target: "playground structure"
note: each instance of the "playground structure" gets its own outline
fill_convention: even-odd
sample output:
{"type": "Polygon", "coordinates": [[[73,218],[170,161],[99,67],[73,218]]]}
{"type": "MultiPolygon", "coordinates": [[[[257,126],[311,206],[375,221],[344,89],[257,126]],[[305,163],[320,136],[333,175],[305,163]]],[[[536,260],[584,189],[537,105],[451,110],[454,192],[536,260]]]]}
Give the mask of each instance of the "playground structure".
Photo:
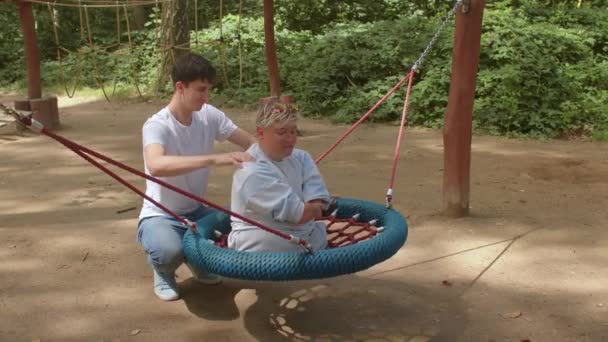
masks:
{"type": "MultiPolygon", "coordinates": [[[[177,304],[162,306],[150,295],[147,269],[143,260],[132,260],[137,251],[132,241],[134,221],[118,211],[136,205],[127,195],[108,188],[103,175],[79,164],[43,139],[22,139],[2,144],[5,161],[3,232],[4,236],[3,291],[4,335],[5,339],[50,340],[149,340],[153,337],[165,340],[235,339],[248,341],[306,337],[311,339],[390,340],[521,340],[541,341],[578,340],[603,341],[606,337],[606,279],[603,241],[607,241],[605,208],[606,180],[606,145],[583,142],[513,140],[484,136],[476,137],[473,155],[475,161],[474,216],[460,220],[447,220],[436,215],[441,163],[441,137],[435,130],[408,130],[408,170],[400,185],[409,188],[395,197],[398,205],[412,209],[416,238],[392,260],[361,274],[324,282],[318,287],[306,284],[267,284],[228,282],[224,287],[208,288],[194,284],[183,269],[180,277],[187,298],[177,304]]],[[[100,109],[110,107],[98,100],[65,109],[65,123],[78,125],[80,133],[91,146],[109,138],[114,142],[103,146],[125,160],[137,163],[142,152],[134,147],[124,148],[143,119],[157,104],[116,108],[113,112],[118,120],[100,109]],[[128,117],[135,110],[137,118],[128,117]]],[[[350,144],[325,169],[334,186],[351,187],[358,198],[386,184],[373,175],[384,171],[374,165],[390,159],[375,152],[392,143],[393,127],[373,125],[362,130],[376,136],[363,145],[350,144]],[[359,161],[353,173],[337,168],[349,164],[348,158],[366,153],[375,157],[359,161]],[[367,176],[366,185],[355,182],[367,176]]],[[[335,138],[334,127],[325,127],[312,120],[302,120],[304,130],[318,135],[301,140],[308,149],[326,145],[335,138]]],[[[219,190],[229,186],[227,174],[220,178],[219,190]]],[[[248,113],[235,113],[245,124],[248,113]]]]}
{"type": "MultiPolygon", "coordinates": [[[[484,0],[465,0],[456,2],[456,24],[452,57],[452,76],[446,113],[444,131],[444,160],[443,205],[445,213],[452,217],[467,216],[469,208],[470,160],[472,129],[472,112],[475,90],[476,75],[478,63],[484,0]]],[[[59,125],[59,116],[56,97],[43,97],[40,78],[40,56],[37,45],[31,1],[17,0],[16,4],[20,15],[24,40],[28,85],[27,99],[14,101],[16,110],[32,111],[35,119],[51,130],[59,125]]],[[[264,0],[264,6],[266,53],[271,96],[281,96],[278,71],[278,64],[274,47],[273,0],[264,0]]],[[[404,114],[398,141],[398,146],[402,138],[402,131],[406,123],[404,114]]],[[[107,6],[125,6],[126,2],[122,4],[116,2],[102,5],[107,6]]],[[[371,115],[371,110],[362,119],[371,115]]],[[[401,82],[393,91],[405,83],[401,82]]],[[[415,64],[414,72],[419,65],[415,64]]],[[[55,5],[61,4],[55,1],[55,5]]],[[[137,4],[131,1],[131,5],[137,4]]],[[[389,192],[393,190],[389,186],[389,192]]]]}
{"type": "MultiPolygon", "coordinates": [[[[279,331],[268,324],[271,315],[277,322],[313,339],[332,333],[356,340],[356,334],[384,333],[406,336],[447,336],[454,341],[470,341],[484,338],[547,341],[547,331],[557,330],[554,340],[575,340],[585,332],[588,340],[601,341],[606,332],[603,318],[606,314],[602,246],[608,237],[605,230],[606,145],[587,142],[544,142],[476,136],[473,143],[472,216],[454,221],[438,215],[441,203],[442,135],[436,130],[408,128],[403,150],[407,152],[403,168],[398,175],[395,208],[407,214],[412,227],[407,245],[390,259],[362,273],[323,280],[276,283],[229,281],[219,288],[196,285],[186,267],[177,271],[185,300],[162,306],[150,290],[151,274],[138,246],[133,241],[137,210],[123,211],[141,205],[140,198],[46,137],[26,138],[0,135],[0,150],[5,159],[2,198],[3,273],[4,327],[15,330],[15,335],[1,335],[7,340],[154,340],[197,340],[215,337],[242,341],[279,340],[279,331]],[[302,302],[294,309],[286,308],[290,293],[325,284],[324,297],[302,302]],[[533,229],[537,230],[515,241],[511,240],[533,229]],[[136,337],[128,336],[133,329],[142,330],[136,337]],[[503,318],[520,311],[521,318],[503,318]],[[74,322],[87,325],[74,330],[74,322]],[[71,319],[57,321],[61,315],[71,319]],[[567,320],[573,327],[560,324],[567,320]]],[[[339,194],[381,202],[389,175],[396,125],[362,125],[356,138],[366,136],[362,144],[345,143],[319,167],[328,184],[339,194]]],[[[132,143],[143,119],[163,102],[110,104],[101,99],[89,99],[62,109],[65,134],[88,146],[99,147],[119,160],[139,167],[142,150],[132,143]]],[[[299,143],[316,157],[337,138],[336,126],[305,118],[299,124],[305,134],[299,143]]],[[[231,170],[218,170],[208,197],[227,204],[231,170]]],[[[250,130],[252,111],[236,109],[230,115],[240,127],[250,130]]],[[[230,146],[220,145],[217,152],[230,152],[230,146]]]]}

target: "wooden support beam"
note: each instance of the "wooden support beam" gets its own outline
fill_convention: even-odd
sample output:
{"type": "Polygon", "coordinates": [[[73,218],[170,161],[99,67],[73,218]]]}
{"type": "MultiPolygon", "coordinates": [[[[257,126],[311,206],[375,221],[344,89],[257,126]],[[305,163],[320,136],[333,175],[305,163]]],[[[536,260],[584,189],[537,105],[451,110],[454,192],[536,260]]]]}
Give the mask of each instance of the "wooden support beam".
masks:
{"type": "Polygon", "coordinates": [[[452,71],[447,110],[443,132],[444,150],[444,169],[443,194],[444,212],[451,217],[460,217],[468,215],[469,211],[470,172],[471,158],[472,124],[472,115],[479,58],[484,0],[467,0],[465,4],[459,8],[456,17],[456,24],[454,38],[454,46],[452,56],[452,71]]]}
{"type": "Polygon", "coordinates": [[[281,93],[279,71],[275,47],[274,28],[273,5],[273,0],[264,0],[264,21],[265,43],[266,62],[267,62],[270,86],[270,95],[273,97],[278,97],[281,93]]]}
{"type": "Polygon", "coordinates": [[[42,95],[40,73],[40,55],[36,37],[34,19],[31,2],[19,1],[18,0],[17,5],[21,21],[21,25],[24,39],[25,61],[26,61],[27,75],[28,99],[39,99],[42,95]]]}

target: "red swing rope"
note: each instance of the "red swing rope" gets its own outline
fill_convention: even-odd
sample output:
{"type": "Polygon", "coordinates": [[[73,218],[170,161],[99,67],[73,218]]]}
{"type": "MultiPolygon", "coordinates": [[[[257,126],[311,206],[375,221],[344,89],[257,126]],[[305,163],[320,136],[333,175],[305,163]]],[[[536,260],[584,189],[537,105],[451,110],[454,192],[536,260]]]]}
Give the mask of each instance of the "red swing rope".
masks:
{"type": "MultiPolygon", "coordinates": [[[[24,125],[37,132],[46,135],[60,143],[122,184],[169,214],[185,225],[196,231],[196,224],[182,217],[148,196],[124,179],[95,160],[91,156],[98,158],[131,173],[161,185],[184,196],[247,222],[273,234],[302,246],[307,252],[311,252],[310,246],[306,241],[274,229],[245,217],[221,206],[185,191],[155,177],[146,174],[125,164],[112,159],[100,153],[96,152],[48,130],[41,124],[30,117],[23,116],[14,110],[8,108],[0,103],[0,109],[13,117],[24,125]]],[[[445,28],[448,22],[455,13],[456,9],[461,5],[461,0],[458,0],[422,54],[411,69],[409,73],[403,78],[351,127],[325,152],[316,161],[317,165],[377,109],[381,104],[407,81],[408,83],[399,133],[397,140],[390,179],[386,197],[386,205],[390,208],[392,200],[392,193],[401,143],[406,122],[413,77],[428,52],[436,42],[440,34],[445,28]]],[[[346,219],[337,219],[334,215],[320,219],[329,221],[327,225],[328,234],[338,234],[328,239],[329,248],[349,245],[369,238],[384,230],[374,226],[375,222],[362,223],[356,222],[357,217],[346,219]],[[344,226],[337,229],[330,229],[333,224],[347,222],[344,226]],[[358,226],[358,229],[347,231],[349,227],[358,226]],[[358,235],[364,231],[368,233],[364,235],[358,235]]],[[[218,244],[225,245],[226,236],[221,236],[218,244]]]]}
{"type": "MultiPolygon", "coordinates": [[[[68,148],[106,173],[119,182],[138,194],[149,200],[150,198],[123,178],[118,175],[90,157],[92,156],[102,160],[131,173],[161,185],[184,196],[247,222],[273,234],[302,246],[307,252],[311,251],[310,245],[304,240],[277,230],[243,216],[219,205],[183,190],[157,178],[146,174],[125,164],[110,158],[102,154],[85,147],[50,131],[41,124],[30,117],[25,117],[0,103],[0,108],[6,113],[12,116],[24,125],[37,132],[45,135],[55,140],[68,148]]],[[[150,201],[181,222],[195,230],[196,226],[195,223],[189,221],[170,210],[156,201],[150,201]]]]}
{"type": "Polygon", "coordinates": [[[408,80],[407,74],[372,107],[354,124],[343,134],[339,137],[333,145],[320,156],[315,160],[316,164],[318,164],[330,153],[347,137],[361,124],[379,108],[386,100],[408,80]]]}
{"type": "MultiPolygon", "coordinates": [[[[130,183],[123,178],[100,163],[96,160],[92,158],[81,149],[78,145],[60,136],[55,135],[53,138],[75,153],[113,178],[120,183],[139,195],[152,203],[176,219],[183,224],[190,227],[194,231],[196,232],[196,223],[190,221],[180,216],[165,206],[150,197],[130,183]]],[[[47,133],[52,133],[47,131],[44,134],[51,136],[47,133]]]]}
{"type": "Polygon", "coordinates": [[[335,143],[316,160],[317,165],[344,140],[349,135],[362,123],[391,95],[398,89],[404,85],[407,80],[408,84],[403,108],[400,128],[396,144],[389,184],[385,199],[387,208],[391,208],[392,204],[394,183],[401,144],[406,121],[412,84],[415,73],[420,67],[431,49],[433,48],[440,36],[454,16],[457,10],[462,4],[462,0],[457,0],[444,19],[442,23],[406,76],[403,78],[388,92],[367,112],[341,136],[337,139],[335,143]]]}
{"type": "MultiPolygon", "coordinates": [[[[316,221],[326,222],[327,242],[327,248],[332,248],[343,247],[354,244],[372,238],[383,231],[385,227],[376,227],[377,220],[373,220],[369,222],[358,222],[358,214],[350,218],[339,219],[333,214],[326,217],[322,217],[316,221]]],[[[223,233],[214,244],[223,248],[227,248],[228,242],[227,243],[228,235],[223,233]]]]}
{"type": "Polygon", "coordinates": [[[409,105],[411,90],[413,83],[413,79],[417,68],[414,65],[410,70],[406,76],[404,77],[388,92],[366,113],[342,135],[337,139],[335,143],[316,160],[317,165],[344,140],[349,135],[359,126],[390,96],[407,82],[407,89],[402,114],[401,122],[398,136],[394,152],[391,174],[389,181],[388,189],[385,198],[386,207],[391,209],[392,205],[394,181],[396,176],[397,167],[405,126],[407,122],[407,113],[409,109],[409,105]]]}
{"type": "MultiPolygon", "coordinates": [[[[185,191],[155,177],[146,174],[123,163],[115,160],[70,140],[47,129],[38,122],[30,117],[25,117],[0,103],[0,108],[26,126],[35,131],[51,138],[63,145],[114,179],[161,209],[183,224],[196,231],[196,223],[186,219],[150,197],[122,177],[93,158],[94,157],[138,176],[159,184],[169,189],[203,204],[231,215],[280,237],[298,244],[308,252],[312,251],[307,241],[279,231],[247,218],[209,201],[185,191]]],[[[317,221],[327,221],[328,248],[342,247],[368,239],[381,232],[383,228],[375,227],[375,221],[365,222],[357,222],[358,215],[344,219],[338,219],[335,212],[329,216],[321,218],[317,221]],[[344,223],[341,227],[339,223],[344,223]]],[[[227,235],[216,232],[218,240],[213,243],[223,248],[227,247],[227,235]]]]}
{"type": "Polygon", "coordinates": [[[391,174],[385,200],[387,209],[388,208],[392,207],[393,191],[394,182],[396,177],[397,166],[399,158],[401,145],[406,124],[407,124],[407,114],[409,107],[409,103],[411,91],[415,69],[412,69],[408,75],[408,84],[403,108],[402,115],[399,132],[395,148],[391,174]]]}
{"type": "Polygon", "coordinates": [[[358,214],[350,218],[342,219],[338,219],[333,215],[325,219],[327,220],[328,248],[343,247],[363,241],[373,237],[383,231],[384,227],[375,227],[377,220],[373,220],[369,222],[357,222],[358,214]],[[343,226],[339,224],[343,222],[343,226]]]}

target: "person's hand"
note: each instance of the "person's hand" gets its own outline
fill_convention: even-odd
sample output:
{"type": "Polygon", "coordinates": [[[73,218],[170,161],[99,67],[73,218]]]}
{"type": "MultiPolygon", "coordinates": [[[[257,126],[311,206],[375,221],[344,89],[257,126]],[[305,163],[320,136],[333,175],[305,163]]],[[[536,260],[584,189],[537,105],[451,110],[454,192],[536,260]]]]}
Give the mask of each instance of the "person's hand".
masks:
{"type": "Polygon", "coordinates": [[[242,168],[242,163],[247,162],[254,162],[255,160],[251,155],[245,152],[229,152],[231,153],[218,154],[215,159],[215,165],[232,165],[238,168],[242,168]]]}
{"type": "Polygon", "coordinates": [[[315,219],[321,218],[323,210],[324,209],[326,204],[325,203],[321,201],[322,202],[315,202],[311,203],[309,202],[314,208],[314,213],[315,211],[314,218],[315,219]]]}
{"type": "Polygon", "coordinates": [[[322,212],[325,205],[324,203],[320,203],[314,202],[310,201],[312,202],[307,202],[304,204],[304,208],[302,216],[298,224],[302,224],[310,221],[311,220],[315,220],[321,218],[322,212]]]}
{"type": "Polygon", "coordinates": [[[330,197],[328,201],[320,199],[316,199],[308,201],[307,203],[309,203],[320,204],[321,206],[322,213],[322,217],[325,217],[330,216],[333,211],[337,209],[337,197],[330,197]]]}

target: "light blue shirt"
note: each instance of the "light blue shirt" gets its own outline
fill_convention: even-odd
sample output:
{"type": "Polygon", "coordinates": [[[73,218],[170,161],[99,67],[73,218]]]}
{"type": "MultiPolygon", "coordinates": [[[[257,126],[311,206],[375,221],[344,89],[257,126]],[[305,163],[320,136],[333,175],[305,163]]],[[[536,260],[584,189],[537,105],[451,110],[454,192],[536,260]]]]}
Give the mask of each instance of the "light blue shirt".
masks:
{"type": "MultiPolygon", "coordinates": [[[[330,197],[324,182],[313,159],[306,151],[295,149],[290,156],[280,161],[274,161],[268,158],[261,149],[258,144],[254,144],[246,151],[255,158],[255,162],[244,163],[242,168],[234,172],[231,199],[231,210],[253,220],[264,224],[270,227],[301,238],[308,237],[314,229],[319,229],[319,224],[326,228],[323,223],[312,220],[303,224],[298,224],[302,216],[305,202],[316,199],[320,199],[328,202],[330,197]]],[[[240,231],[256,229],[260,228],[233,217],[232,222],[232,231],[240,231]]]]}

